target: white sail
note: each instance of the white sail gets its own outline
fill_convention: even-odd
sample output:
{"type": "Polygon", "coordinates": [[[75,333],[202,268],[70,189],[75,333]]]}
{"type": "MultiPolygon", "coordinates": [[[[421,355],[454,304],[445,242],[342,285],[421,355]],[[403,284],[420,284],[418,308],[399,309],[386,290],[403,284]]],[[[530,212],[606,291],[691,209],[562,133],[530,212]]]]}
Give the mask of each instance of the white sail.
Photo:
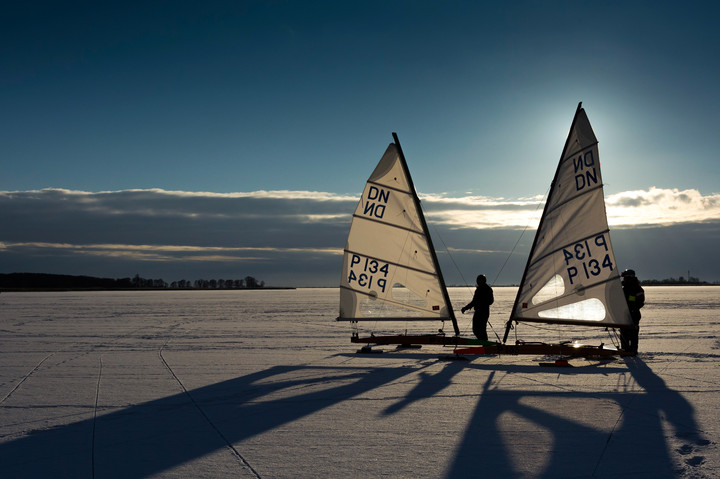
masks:
{"type": "Polygon", "coordinates": [[[455,320],[424,219],[401,149],[397,141],[390,144],[368,181],[354,214],[344,253],[340,291],[340,320],[452,320],[455,326],[455,320]]]}
{"type": "Polygon", "coordinates": [[[633,326],[621,287],[621,281],[611,244],[605,208],[597,141],[584,110],[579,105],[550,191],[511,316],[511,321],[531,321],[549,323],[567,323],[599,326],[624,327],[633,326]]]}

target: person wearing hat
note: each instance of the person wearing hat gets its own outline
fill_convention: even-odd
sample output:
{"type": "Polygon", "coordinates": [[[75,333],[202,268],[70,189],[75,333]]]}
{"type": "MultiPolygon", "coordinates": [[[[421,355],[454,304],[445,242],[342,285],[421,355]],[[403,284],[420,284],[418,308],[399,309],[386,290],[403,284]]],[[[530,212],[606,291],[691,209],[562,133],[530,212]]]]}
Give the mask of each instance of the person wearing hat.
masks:
{"type": "Polygon", "coordinates": [[[492,288],[487,284],[486,277],[482,274],[477,277],[477,286],[472,301],[461,309],[463,314],[469,309],[474,308],[473,323],[473,333],[478,339],[486,341],[488,340],[486,329],[489,316],[489,306],[494,303],[494,298],[492,288]]]}
{"type": "Polygon", "coordinates": [[[630,312],[635,328],[631,329],[621,329],[621,346],[623,350],[633,353],[637,353],[638,347],[638,340],[639,324],[641,317],[640,309],[644,306],[645,298],[644,291],[637,278],[633,269],[626,269],[622,274],[622,287],[630,312]]]}

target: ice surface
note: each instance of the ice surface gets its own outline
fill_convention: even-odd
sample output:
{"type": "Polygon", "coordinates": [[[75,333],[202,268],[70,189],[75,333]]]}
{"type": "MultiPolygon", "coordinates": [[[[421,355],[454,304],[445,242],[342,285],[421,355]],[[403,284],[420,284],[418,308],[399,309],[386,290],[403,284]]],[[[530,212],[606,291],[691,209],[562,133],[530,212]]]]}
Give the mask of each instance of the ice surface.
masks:
{"type": "MultiPolygon", "coordinates": [[[[66,477],[238,477],[242,478],[353,477],[601,477],[720,477],[720,417],[720,287],[649,287],[641,325],[639,356],[609,362],[572,360],[573,368],[542,368],[536,356],[479,356],[467,361],[441,361],[439,355],[451,353],[451,349],[429,346],[419,350],[396,351],[386,346],[384,354],[360,355],[349,341],[350,324],[336,322],[338,289],[264,291],[0,293],[0,478],[66,477]]],[[[605,330],[520,325],[517,336],[527,340],[611,342],[605,330]]],[[[496,303],[492,306],[491,323],[500,336],[516,290],[512,288],[495,288],[496,303]]],[[[455,307],[470,301],[472,289],[451,289],[455,307]]],[[[459,316],[464,333],[469,335],[471,315],[459,316]]],[[[407,326],[380,324],[381,329],[407,326]]]]}

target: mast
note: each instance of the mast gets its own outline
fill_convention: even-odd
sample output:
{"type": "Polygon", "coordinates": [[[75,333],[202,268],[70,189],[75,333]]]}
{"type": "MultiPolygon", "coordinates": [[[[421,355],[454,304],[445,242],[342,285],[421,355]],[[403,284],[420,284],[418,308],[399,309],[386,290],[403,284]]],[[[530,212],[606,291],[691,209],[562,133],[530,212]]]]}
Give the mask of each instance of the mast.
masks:
{"type": "Polygon", "coordinates": [[[554,192],[554,186],[557,180],[562,163],[562,161],[565,156],[572,132],[575,126],[578,115],[582,108],[582,102],[579,102],[563,149],[561,155],[554,177],[551,184],[550,192],[546,201],[539,225],[538,226],[523,274],[513,306],[511,310],[511,314],[506,324],[506,328],[503,338],[503,344],[506,343],[512,325],[513,315],[517,307],[530,264],[530,260],[533,256],[538,240],[538,233],[541,229],[543,225],[545,216],[551,199],[554,192]]]}
{"type": "Polygon", "coordinates": [[[437,257],[436,253],[421,206],[412,178],[409,171],[403,151],[396,133],[392,132],[394,142],[397,147],[401,164],[409,185],[422,227],[424,233],[426,237],[434,266],[437,273],[444,299],[448,307],[448,311],[456,337],[460,332],[451,302],[447,290],[437,257]]]}

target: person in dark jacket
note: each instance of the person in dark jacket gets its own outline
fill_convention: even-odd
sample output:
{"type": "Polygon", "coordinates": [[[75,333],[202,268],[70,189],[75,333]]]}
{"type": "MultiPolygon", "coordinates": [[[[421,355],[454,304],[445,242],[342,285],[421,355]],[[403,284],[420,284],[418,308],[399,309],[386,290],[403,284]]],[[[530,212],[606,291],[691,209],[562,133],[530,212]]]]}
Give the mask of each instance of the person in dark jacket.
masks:
{"type": "Polygon", "coordinates": [[[633,353],[637,353],[638,347],[638,342],[639,324],[641,317],[640,309],[644,306],[645,300],[644,290],[632,269],[627,269],[621,274],[622,278],[622,287],[630,312],[635,328],[631,329],[621,329],[621,345],[622,349],[633,353]]]}
{"type": "Polygon", "coordinates": [[[488,285],[484,275],[477,276],[477,286],[472,301],[461,309],[462,313],[470,309],[474,308],[473,323],[473,332],[478,339],[487,341],[488,338],[486,330],[487,324],[489,318],[490,306],[494,302],[494,298],[492,288],[488,285]]]}

